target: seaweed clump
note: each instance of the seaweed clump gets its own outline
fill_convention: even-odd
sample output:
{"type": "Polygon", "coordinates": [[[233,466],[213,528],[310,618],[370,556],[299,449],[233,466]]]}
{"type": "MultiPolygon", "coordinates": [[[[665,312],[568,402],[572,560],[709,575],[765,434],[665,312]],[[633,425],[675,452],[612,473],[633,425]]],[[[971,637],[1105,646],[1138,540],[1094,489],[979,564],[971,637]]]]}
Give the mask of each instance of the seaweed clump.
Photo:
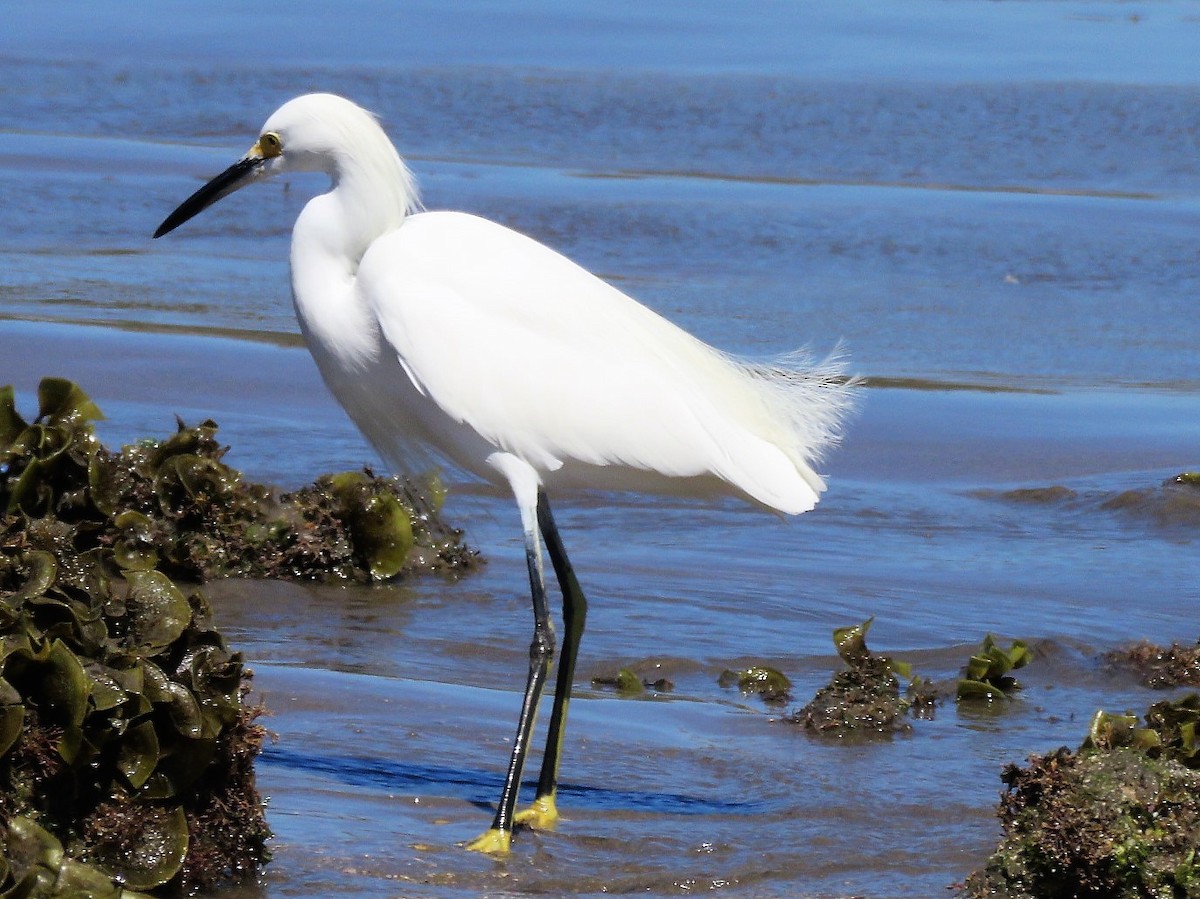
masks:
{"type": "Polygon", "coordinates": [[[841,737],[851,734],[882,734],[908,730],[912,727],[904,719],[910,703],[901,695],[896,675],[907,678],[911,676],[910,665],[870,653],[864,639],[873,619],[869,619],[860,625],[834,630],[834,642],[838,653],[849,668],[835,674],[830,684],[820,689],[809,703],[784,719],[817,733],[841,737]]]}
{"type": "Polygon", "coordinates": [[[1200,686],[1200,641],[1190,648],[1173,642],[1170,647],[1160,647],[1145,640],[1127,648],[1106,653],[1105,659],[1111,664],[1132,668],[1142,684],[1153,689],[1164,689],[1179,686],[1200,686]]]}
{"type": "Polygon", "coordinates": [[[103,413],[77,385],[51,377],[38,385],[38,416],[29,422],[16,412],[13,388],[0,388],[0,896],[89,896],[95,899],[189,893],[250,876],[269,860],[268,829],[252,769],[266,735],[248,701],[250,673],[214,626],[203,594],[181,590],[175,580],[201,581],[232,575],[371,581],[419,570],[456,571],[475,558],[437,517],[442,492],[434,480],[420,486],[357,472],[333,475],[289,496],[246,481],[227,464],[212,421],[112,453],[96,439],[93,424],[103,413]]]}
{"type": "Polygon", "coordinates": [[[1002,649],[990,633],[985,638],[979,652],[972,656],[968,662],[963,678],[958,681],[956,692],[957,700],[983,700],[989,702],[1010,698],[1021,686],[1011,672],[1025,666],[1033,656],[1025,641],[1013,640],[1008,650],[1002,649]]]}
{"type": "Polygon", "coordinates": [[[613,689],[620,697],[629,698],[642,697],[648,690],[657,693],[664,693],[671,692],[674,688],[674,684],[667,677],[662,677],[652,680],[643,677],[629,667],[621,667],[615,674],[594,676],[592,682],[593,687],[613,689]]]}
{"type": "Polygon", "coordinates": [[[1159,897],[1194,899],[1200,895],[1200,698],[1193,694],[1177,701],[1155,703],[1145,714],[1145,727],[1138,727],[1136,716],[1096,713],[1088,737],[1076,753],[1064,747],[1046,756],[1031,756],[1028,767],[1007,766],[1001,777],[1007,789],[997,810],[1005,833],[1000,845],[981,870],[970,876],[961,891],[972,899],[1058,899],[1159,897]]]}
{"type": "Polygon", "coordinates": [[[185,595],[159,570],[121,568],[111,547],[76,552],[73,527],[57,520],[7,516],[0,531],[0,850],[0,895],[127,897],[138,891],[188,892],[252,874],[268,860],[268,830],[252,770],[265,733],[255,721],[261,710],[245,703],[249,673],[212,625],[208,605],[200,594],[185,595]]]}
{"type": "Polygon", "coordinates": [[[64,379],[45,378],[38,387],[39,412],[32,424],[17,414],[12,387],[0,388],[0,514],[56,519],[73,526],[76,549],[111,548],[117,563],[127,570],[159,570],[173,578],[202,581],[231,576],[369,582],[421,571],[458,572],[473,565],[478,556],[461,543],[461,532],[446,526],[438,516],[445,491],[434,476],[420,482],[376,477],[368,471],[325,476],[306,488],[286,494],[244,480],[239,472],[221,461],[228,449],[216,441],[217,425],[209,419],[192,428],[179,421],[177,431],[162,441],[145,441],[111,452],[97,441],[93,425],[103,414],[79,387],[64,379]]]}
{"type": "Polygon", "coordinates": [[[791,701],[791,681],[778,669],[765,665],[752,665],[736,671],[727,669],[722,672],[718,679],[719,686],[726,688],[736,686],[744,695],[756,695],[765,703],[786,703],[791,701]]]}

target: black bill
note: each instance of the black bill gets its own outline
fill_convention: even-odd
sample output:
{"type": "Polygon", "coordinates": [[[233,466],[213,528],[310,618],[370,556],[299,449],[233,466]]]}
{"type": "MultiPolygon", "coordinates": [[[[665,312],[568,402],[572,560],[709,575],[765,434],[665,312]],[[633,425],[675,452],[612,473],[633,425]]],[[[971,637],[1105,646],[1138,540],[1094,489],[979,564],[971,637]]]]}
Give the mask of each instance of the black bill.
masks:
{"type": "Polygon", "coordinates": [[[261,155],[247,155],[207,183],[187,199],[166,218],[152,236],[158,238],[172,231],[216,202],[249,182],[262,164],[266,161],[261,155]]]}

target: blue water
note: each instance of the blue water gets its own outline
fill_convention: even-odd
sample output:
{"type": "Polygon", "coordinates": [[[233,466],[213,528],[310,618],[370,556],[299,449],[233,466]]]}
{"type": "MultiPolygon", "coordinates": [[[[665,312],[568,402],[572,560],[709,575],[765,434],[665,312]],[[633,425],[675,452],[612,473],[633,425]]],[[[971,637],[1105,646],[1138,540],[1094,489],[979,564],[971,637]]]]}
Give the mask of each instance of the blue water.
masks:
{"type": "Polygon", "coordinates": [[[346,9],[302,3],[65,4],[6,8],[0,48],[0,381],[16,383],[24,406],[42,374],[76,378],[109,414],[101,436],[115,444],[173,430],[174,416],[218,419],[233,462],[254,477],[290,486],[376,460],[320,384],[292,319],[285,261],[291,222],[320,179],[244,190],[160,242],[148,237],[176,203],[243,153],[277,104],[308,89],[340,91],[376,111],[417,174],[428,207],[469,209],[533,234],[723,349],[754,354],[842,344],[871,386],[828,470],[831,488],[816,511],[787,524],[729,503],[715,507],[623,496],[564,502],[557,515],[592,605],[564,765],[564,822],[556,835],[524,835],[507,866],[469,856],[455,846],[485,827],[506,757],[530,629],[519,530],[512,505],[456,482],[448,510],[490,562],[472,577],[361,590],[236,583],[211,587],[220,623],[250,658],[279,739],[260,764],[279,856],[248,896],[451,896],[719,891],[748,896],[935,896],[976,867],[998,838],[992,812],[1003,764],[1079,741],[1095,708],[1140,709],[1159,697],[1099,664],[1098,653],[1138,639],[1194,642],[1200,607],[1196,504],[1159,485],[1200,463],[1200,378],[1197,374],[1200,202],[1200,18],[1189,3],[1044,2],[724,3],[357,3],[346,9]],[[830,630],[875,615],[871,642],[948,685],[986,632],[1037,643],[1023,698],[999,716],[946,706],[904,738],[860,746],[825,745],[770,720],[775,713],[716,686],[722,668],[766,660],[793,676],[798,705],[835,669],[830,630]],[[668,697],[627,702],[589,684],[626,663],[675,681],[668,697]],[[1009,491],[1055,486],[1072,494],[1030,503],[1009,491]]]}

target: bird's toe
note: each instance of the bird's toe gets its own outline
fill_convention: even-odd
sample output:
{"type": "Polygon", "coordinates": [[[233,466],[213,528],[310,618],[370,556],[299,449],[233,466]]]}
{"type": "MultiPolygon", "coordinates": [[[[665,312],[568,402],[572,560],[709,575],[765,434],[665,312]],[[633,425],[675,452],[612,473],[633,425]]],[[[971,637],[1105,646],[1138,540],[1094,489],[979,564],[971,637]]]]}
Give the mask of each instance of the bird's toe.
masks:
{"type": "Polygon", "coordinates": [[[511,831],[497,828],[491,828],[475,839],[465,844],[465,848],[469,851],[480,852],[495,856],[504,856],[509,853],[511,845],[511,831]]]}
{"type": "Polygon", "coordinates": [[[519,824],[538,830],[553,830],[559,818],[554,795],[537,797],[529,807],[516,813],[514,820],[519,824]]]}

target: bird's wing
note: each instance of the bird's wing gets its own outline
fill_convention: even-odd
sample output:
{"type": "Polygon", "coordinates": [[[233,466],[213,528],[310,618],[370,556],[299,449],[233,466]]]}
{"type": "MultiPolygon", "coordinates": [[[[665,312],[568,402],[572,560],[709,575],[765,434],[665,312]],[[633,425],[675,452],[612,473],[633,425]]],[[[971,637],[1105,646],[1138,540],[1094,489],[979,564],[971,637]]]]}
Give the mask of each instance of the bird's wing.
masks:
{"type": "Polygon", "coordinates": [[[447,416],[470,427],[492,445],[548,472],[573,461],[602,466],[619,465],[676,478],[714,473],[731,480],[720,469],[735,452],[741,424],[714,404],[713,393],[737,388],[740,375],[719,354],[554,251],[505,227],[462,213],[427,213],[411,217],[401,228],[377,240],[359,266],[358,289],[378,321],[383,335],[416,385],[447,416]]]}

